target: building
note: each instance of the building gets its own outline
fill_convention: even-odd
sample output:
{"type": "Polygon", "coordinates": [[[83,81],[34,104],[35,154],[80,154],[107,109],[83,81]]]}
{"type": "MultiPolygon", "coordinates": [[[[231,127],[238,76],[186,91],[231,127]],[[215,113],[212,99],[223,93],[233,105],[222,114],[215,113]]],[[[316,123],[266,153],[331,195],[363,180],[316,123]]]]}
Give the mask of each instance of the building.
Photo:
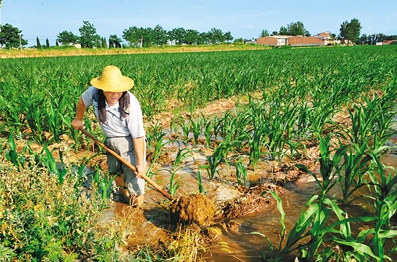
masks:
{"type": "Polygon", "coordinates": [[[274,46],[282,46],[286,45],[295,46],[322,46],[331,45],[336,42],[330,37],[330,32],[324,32],[315,36],[301,36],[277,35],[271,36],[261,37],[257,39],[257,44],[263,45],[274,46]]]}
{"type": "Polygon", "coordinates": [[[397,40],[385,40],[378,45],[393,45],[397,44],[397,40]]]}

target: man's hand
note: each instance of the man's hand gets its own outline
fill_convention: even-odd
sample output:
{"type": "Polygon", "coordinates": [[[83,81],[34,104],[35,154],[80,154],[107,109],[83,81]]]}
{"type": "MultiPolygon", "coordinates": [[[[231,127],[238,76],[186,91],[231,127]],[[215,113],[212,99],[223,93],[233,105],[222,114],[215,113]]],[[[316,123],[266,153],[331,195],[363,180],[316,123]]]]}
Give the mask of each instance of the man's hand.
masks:
{"type": "Polygon", "coordinates": [[[76,130],[78,130],[84,127],[84,124],[82,120],[79,120],[75,119],[71,122],[71,126],[76,130]]]}
{"type": "Polygon", "coordinates": [[[142,178],[143,178],[144,175],[145,177],[146,172],[146,168],[144,166],[142,167],[138,165],[136,165],[136,171],[135,173],[137,177],[142,178]]]}

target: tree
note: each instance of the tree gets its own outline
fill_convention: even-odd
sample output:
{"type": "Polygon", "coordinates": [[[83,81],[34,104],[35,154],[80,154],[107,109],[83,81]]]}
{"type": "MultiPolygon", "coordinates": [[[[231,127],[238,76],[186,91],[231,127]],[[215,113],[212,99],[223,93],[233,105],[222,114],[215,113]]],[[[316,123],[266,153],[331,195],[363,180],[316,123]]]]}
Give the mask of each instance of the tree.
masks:
{"type": "Polygon", "coordinates": [[[208,33],[204,32],[203,32],[199,34],[199,38],[197,43],[198,45],[205,44],[209,44],[209,37],[208,33]]]}
{"type": "Polygon", "coordinates": [[[134,26],[133,27],[129,27],[129,28],[124,30],[123,33],[122,38],[126,40],[129,44],[129,46],[138,46],[142,47],[143,42],[144,30],[141,26],[141,28],[134,26]]]}
{"type": "Polygon", "coordinates": [[[22,46],[27,45],[28,42],[24,39],[23,38],[22,31],[15,27],[7,23],[2,26],[0,24],[0,46],[4,46],[7,48],[17,48],[22,46]]]}
{"type": "Polygon", "coordinates": [[[264,37],[269,36],[269,34],[268,30],[262,30],[260,37],[264,37]]]}
{"type": "Polygon", "coordinates": [[[359,42],[362,44],[374,45],[378,42],[383,42],[386,38],[386,36],[384,34],[380,33],[381,34],[376,34],[368,35],[364,34],[360,37],[359,42]]]}
{"type": "Polygon", "coordinates": [[[305,28],[303,23],[299,21],[294,23],[293,22],[287,25],[287,29],[290,35],[296,36],[299,35],[306,36],[310,36],[310,33],[305,28]]]}
{"type": "Polygon", "coordinates": [[[150,47],[153,43],[153,41],[155,38],[155,36],[154,29],[147,27],[148,28],[144,28],[143,31],[142,46],[146,47],[150,47]]]}
{"type": "Polygon", "coordinates": [[[211,44],[222,43],[225,41],[225,37],[221,29],[213,28],[209,31],[211,32],[208,32],[209,40],[211,44]]]}
{"type": "Polygon", "coordinates": [[[50,44],[48,38],[46,38],[46,48],[50,48],[50,44]]]}
{"type": "Polygon", "coordinates": [[[242,38],[236,38],[234,41],[234,43],[243,44],[244,43],[244,39],[242,38]]]}
{"type": "Polygon", "coordinates": [[[121,45],[122,39],[121,39],[116,35],[110,35],[109,40],[109,48],[121,48],[121,45]]]}
{"type": "Polygon", "coordinates": [[[183,42],[189,45],[198,44],[199,40],[200,33],[197,30],[189,29],[185,31],[187,32],[186,33],[183,42]]]}
{"type": "Polygon", "coordinates": [[[186,31],[184,28],[174,28],[168,32],[168,36],[170,41],[175,43],[176,44],[180,44],[185,43],[186,31]]]}
{"type": "Polygon", "coordinates": [[[286,27],[282,26],[281,25],[278,35],[290,35],[290,33],[286,27]]]}
{"type": "Polygon", "coordinates": [[[360,33],[361,28],[362,28],[360,23],[358,19],[355,18],[350,21],[351,22],[346,21],[341,24],[340,31],[340,35],[343,39],[347,40],[352,43],[356,42],[356,40],[358,40],[360,33]]]}
{"type": "Polygon", "coordinates": [[[36,37],[36,47],[37,49],[41,49],[42,47],[40,41],[38,37],[36,37]]]}
{"type": "Polygon", "coordinates": [[[81,46],[85,48],[89,48],[98,47],[99,44],[100,46],[100,36],[96,33],[96,29],[93,24],[89,23],[89,21],[83,21],[83,25],[80,29],[79,27],[80,37],[80,42],[81,46]]]}
{"type": "Polygon", "coordinates": [[[232,36],[230,31],[229,31],[224,34],[224,38],[226,42],[230,42],[234,39],[233,36],[232,36]]]}
{"type": "Polygon", "coordinates": [[[56,41],[62,44],[63,45],[68,45],[72,44],[77,43],[78,37],[79,36],[74,35],[72,32],[68,31],[64,30],[66,31],[61,32],[57,37],[56,41]]]}
{"type": "Polygon", "coordinates": [[[167,33],[168,32],[159,25],[155,25],[157,26],[153,29],[153,44],[154,44],[158,46],[162,46],[166,44],[168,39],[167,33]]]}

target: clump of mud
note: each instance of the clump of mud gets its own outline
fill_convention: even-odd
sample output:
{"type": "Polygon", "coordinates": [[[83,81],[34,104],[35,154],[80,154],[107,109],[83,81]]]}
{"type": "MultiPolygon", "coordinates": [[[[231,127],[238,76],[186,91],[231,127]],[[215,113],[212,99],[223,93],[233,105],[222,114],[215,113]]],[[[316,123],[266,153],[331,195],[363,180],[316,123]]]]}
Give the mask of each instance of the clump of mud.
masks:
{"type": "Polygon", "coordinates": [[[209,224],[213,218],[215,214],[216,210],[216,205],[208,198],[201,194],[192,194],[179,197],[171,204],[170,211],[170,219],[173,224],[191,224],[195,223],[201,225],[209,224]]]}

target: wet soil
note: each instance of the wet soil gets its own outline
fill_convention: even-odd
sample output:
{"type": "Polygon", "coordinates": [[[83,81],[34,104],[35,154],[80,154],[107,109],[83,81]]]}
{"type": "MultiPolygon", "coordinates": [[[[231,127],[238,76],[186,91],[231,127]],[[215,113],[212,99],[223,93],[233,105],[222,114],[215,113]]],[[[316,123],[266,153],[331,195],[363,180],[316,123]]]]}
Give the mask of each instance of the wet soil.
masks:
{"type": "MultiPolygon", "coordinates": [[[[267,209],[275,209],[275,202],[268,192],[276,190],[279,196],[289,190],[283,186],[289,183],[305,183],[312,179],[306,172],[295,167],[296,162],[305,165],[309,170],[314,171],[319,168],[316,160],[319,154],[317,143],[308,140],[304,157],[293,162],[289,161],[260,161],[254,169],[247,170],[249,183],[244,186],[238,186],[235,172],[229,170],[228,166],[221,166],[220,178],[212,180],[204,179],[202,184],[207,192],[205,196],[197,193],[197,182],[196,177],[191,175],[196,173],[199,169],[199,165],[205,162],[205,156],[211,154],[205,147],[201,148],[200,153],[195,152],[189,165],[189,170],[181,170],[176,178],[183,178],[183,184],[174,200],[170,201],[154,189],[147,185],[145,202],[142,208],[137,208],[130,205],[128,193],[123,187],[122,178],[116,176],[117,197],[110,202],[108,208],[104,210],[102,223],[117,224],[122,241],[121,250],[130,253],[138,253],[143,246],[148,247],[155,252],[157,250],[167,250],[174,241],[183,228],[192,229],[199,233],[207,250],[215,243],[219,243],[220,236],[226,232],[238,232],[240,225],[238,219],[260,213],[267,209]]],[[[75,163],[98,154],[98,147],[92,142],[88,144],[86,150],[75,153],[70,148],[74,141],[64,136],[59,143],[51,145],[52,148],[63,148],[64,162],[75,163]]],[[[165,166],[169,165],[173,160],[173,153],[167,152],[160,156],[152,171],[159,175],[153,178],[161,186],[165,188],[170,174],[159,171],[165,166]]],[[[236,99],[220,100],[200,110],[197,114],[210,115],[234,108],[236,99]]],[[[90,160],[88,165],[92,167],[100,166],[102,170],[106,170],[106,156],[99,154],[90,160]]],[[[161,119],[164,129],[168,127],[173,115],[168,112],[155,117],[154,122],[161,119]]],[[[349,125],[349,118],[341,114],[335,117],[337,122],[349,125]]],[[[170,103],[170,107],[178,107],[177,103],[170,103]]],[[[42,147],[32,144],[39,152],[42,147]]],[[[58,151],[53,151],[55,156],[58,151]]],[[[150,151],[148,153],[150,162],[150,151]]]]}
{"type": "Polygon", "coordinates": [[[213,201],[207,197],[199,193],[195,193],[197,194],[184,195],[174,200],[170,207],[170,221],[172,225],[181,224],[185,224],[189,225],[193,223],[197,223],[199,225],[209,225],[213,219],[217,209],[213,201]]]}

